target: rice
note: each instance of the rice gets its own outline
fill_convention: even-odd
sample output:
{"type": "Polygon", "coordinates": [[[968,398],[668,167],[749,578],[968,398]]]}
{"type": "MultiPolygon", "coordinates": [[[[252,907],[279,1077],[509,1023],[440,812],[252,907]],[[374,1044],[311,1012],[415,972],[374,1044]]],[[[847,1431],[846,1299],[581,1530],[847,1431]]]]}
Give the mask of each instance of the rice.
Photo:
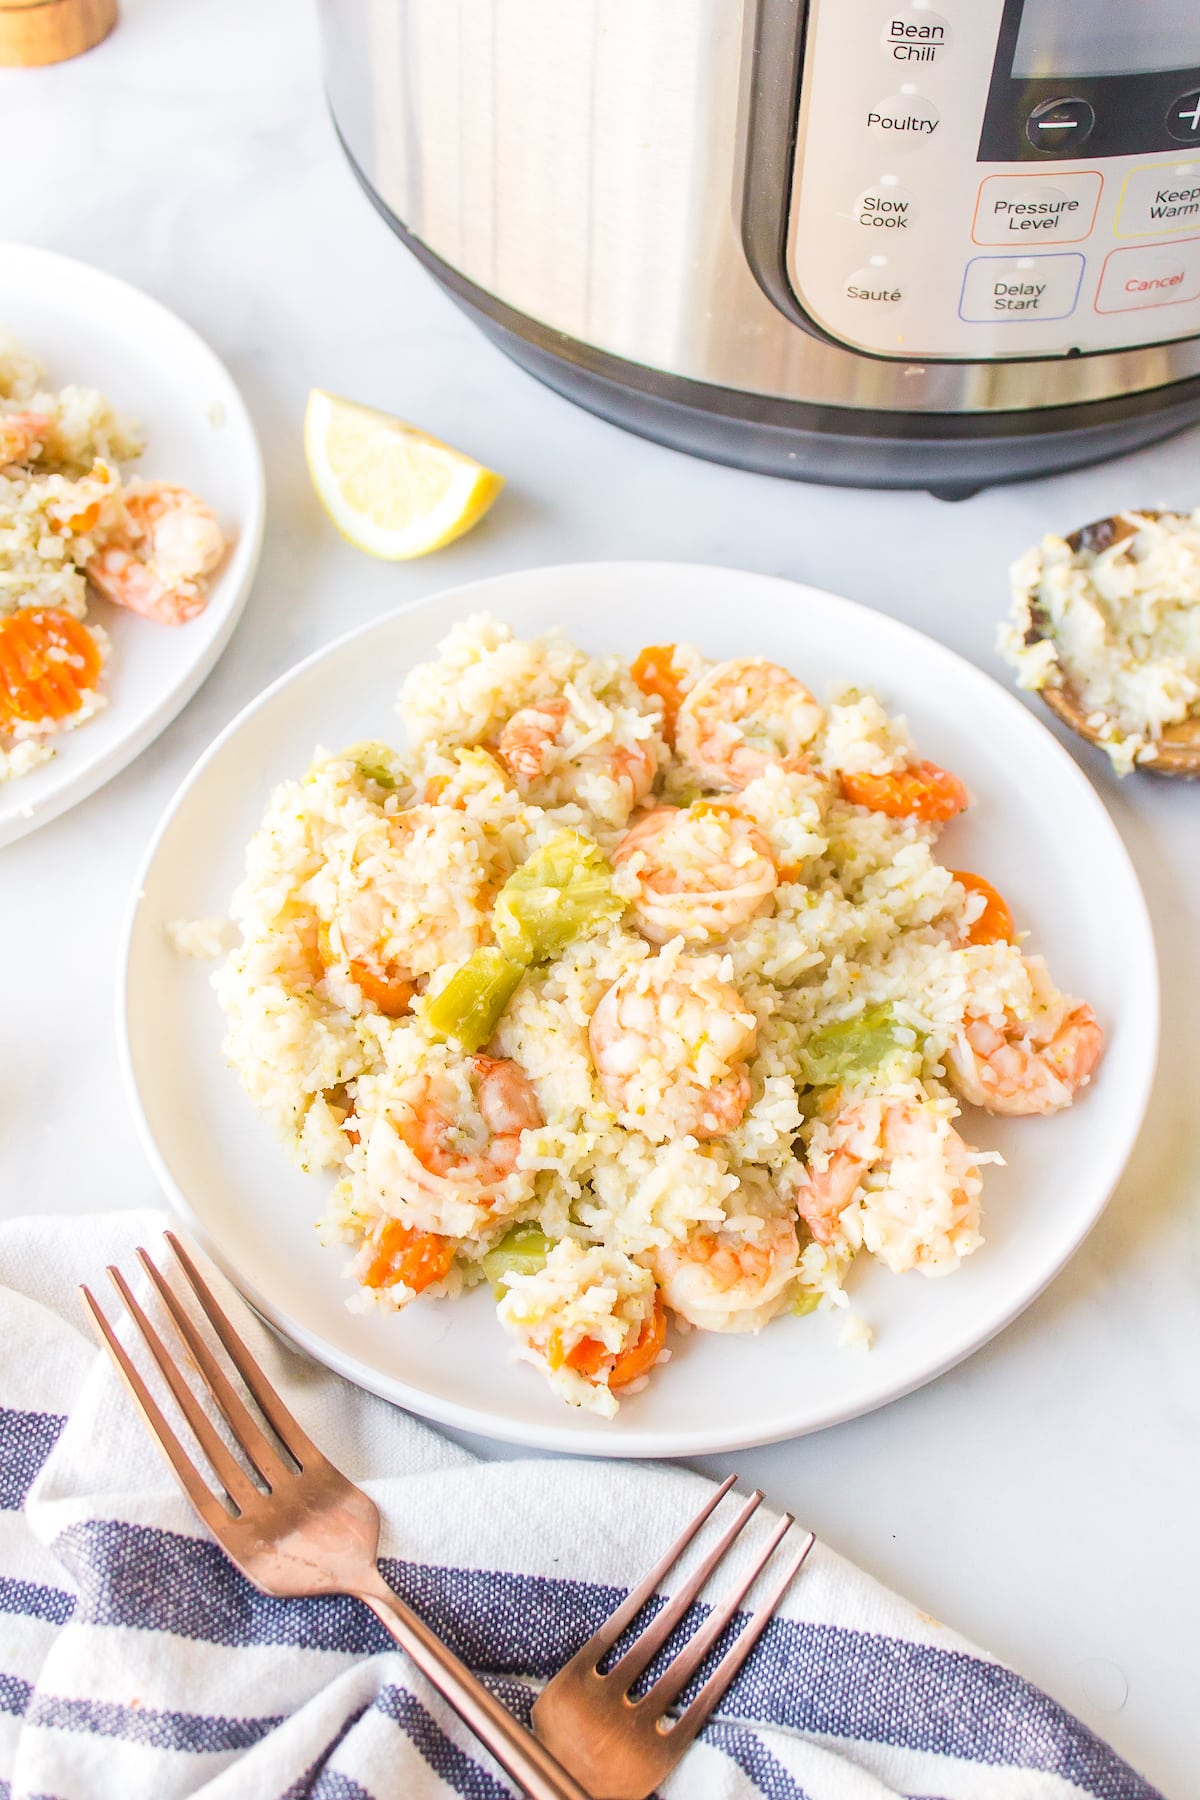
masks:
{"type": "Polygon", "coordinates": [[[1075,549],[1063,538],[1049,535],[1012,567],[1012,616],[1000,629],[997,647],[1017,672],[1019,686],[1033,690],[1069,684],[1119,774],[1155,760],[1164,728],[1200,714],[1200,507],[1190,515],[1126,512],[1105,528],[1088,528],[1075,549]]]}
{"type": "MultiPolygon", "coordinates": [[[[619,657],[589,657],[559,634],[522,643],[501,623],[481,615],[455,626],[434,663],[411,671],[398,700],[410,746],[319,751],[308,773],[273,793],[230,909],[240,939],[213,979],[226,1019],[225,1053],[251,1100],[301,1166],[334,1175],[320,1234],[348,1251],[355,1306],[394,1310],[490,1281],[516,1356],[539,1369],[560,1399],[610,1418],[664,1360],[664,1316],[686,1329],[757,1330],[774,1316],[847,1309],[846,1279],[857,1256],[895,1271],[946,1276],[981,1246],[982,1170],[994,1155],[971,1148],[959,1133],[954,1061],[970,1054],[969,1021],[1005,1031],[1048,1016],[1049,976],[1015,941],[971,941],[984,907],[935,857],[936,826],[847,801],[842,773],[904,780],[915,758],[908,727],[875,696],[848,689],[833,695],[803,755],[774,754],[732,797],[672,749],[667,709],[619,657]],[[627,830],[667,796],[686,807],[700,864],[682,866],[647,916],[675,918],[675,935],[639,930],[639,902],[656,876],[652,851],[618,855],[627,830]],[[836,1209],[817,1205],[866,1131],[873,1146],[836,1209]],[[532,889],[537,903],[517,944],[496,898],[532,889]],[[699,890],[729,842],[729,907],[713,909],[699,890]],[[463,1023],[489,981],[500,982],[477,1043],[463,1023]],[[748,898],[739,883],[766,858],[772,878],[748,898]]],[[[721,673],[691,649],[674,652],[681,696],[721,673]]],[[[181,949],[209,949],[216,935],[207,921],[177,936],[181,949]]],[[[853,1318],[844,1340],[866,1348],[870,1326],[853,1318]]]]}

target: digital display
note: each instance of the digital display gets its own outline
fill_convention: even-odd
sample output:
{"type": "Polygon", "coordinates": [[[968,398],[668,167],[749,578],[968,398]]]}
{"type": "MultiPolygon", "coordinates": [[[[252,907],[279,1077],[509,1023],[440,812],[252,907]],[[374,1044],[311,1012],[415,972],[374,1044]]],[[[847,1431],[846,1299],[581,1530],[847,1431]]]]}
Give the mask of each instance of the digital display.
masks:
{"type": "Polygon", "coordinates": [[[1012,64],[1013,77],[1103,76],[1144,73],[1200,66],[1200,0],[1025,0],[1012,64]]]}

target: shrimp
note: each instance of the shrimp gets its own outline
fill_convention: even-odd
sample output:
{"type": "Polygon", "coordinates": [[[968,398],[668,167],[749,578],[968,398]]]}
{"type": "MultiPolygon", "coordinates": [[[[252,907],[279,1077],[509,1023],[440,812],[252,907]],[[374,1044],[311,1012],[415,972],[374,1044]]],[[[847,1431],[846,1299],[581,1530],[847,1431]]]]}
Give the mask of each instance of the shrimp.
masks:
{"type": "Polygon", "coordinates": [[[684,1241],[653,1251],[649,1260],[668,1306],[699,1329],[715,1331],[758,1331],[778,1312],[797,1273],[799,1243],[796,1228],[789,1218],[763,1219],[760,1230],[752,1234],[723,1227],[718,1230],[702,1229],[684,1241]]]}
{"type": "Polygon", "coordinates": [[[498,758],[513,777],[524,796],[550,806],[581,800],[610,822],[623,824],[633,807],[649,792],[657,773],[657,759],[650,741],[637,739],[620,745],[613,738],[611,715],[601,703],[570,694],[538,702],[514,713],[500,733],[496,748],[498,758]]]}
{"type": "Polygon", "coordinates": [[[677,934],[692,942],[718,937],[760,912],[778,885],[779,875],[767,842],[758,827],[729,807],[699,801],[685,810],[663,805],[647,813],[626,832],[613,858],[614,869],[628,868],[639,884],[632,906],[640,930],[649,941],[661,944],[677,934]]]}
{"type": "Polygon", "coordinates": [[[979,1244],[980,1160],[950,1123],[945,1104],[927,1099],[869,1099],[845,1108],[824,1132],[819,1154],[814,1155],[797,1195],[798,1212],[818,1243],[829,1245],[837,1236],[855,1250],[863,1245],[897,1274],[916,1267],[928,1275],[948,1273],[979,1244]]]}
{"type": "Polygon", "coordinates": [[[485,940],[486,906],[491,890],[488,847],[481,826],[457,809],[424,804],[369,822],[353,839],[338,872],[331,919],[323,921],[318,944],[327,975],[345,971],[367,1001],[390,1018],[406,1013],[419,979],[448,964],[463,962],[485,940]],[[441,905],[430,904],[431,882],[435,880],[446,890],[441,905]]]}
{"type": "Polygon", "coordinates": [[[690,962],[660,955],[632,967],[609,988],[595,1009],[589,1029],[590,1048],[602,1090],[622,1125],[659,1142],[680,1134],[707,1140],[725,1135],[738,1126],[750,1099],[750,1081],[746,1062],[756,1046],[757,1022],[734,986],[710,972],[711,962],[690,962]]]}
{"type": "Polygon", "coordinates": [[[848,801],[891,818],[913,818],[925,823],[944,824],[967,808],[970,798],[965,786],[956,776],[927,761],[919,761],[887,774],[843,771],[840,778],[843,794],[848,801]]]}
{"type": "Polygon", "coordinates": [[[85,566],[94,588],[111,602],[163,623],[180,624],[198,615],[207,604],[206,578],[219,565],[227,544],[213,512],[187,489],[162,482],[132,483],[121,496],[121,522],[85,566]]]}
{"type": "Polygon", "coordinates": [[[535,1175],[517,1168],[522,1133],[544,1123],[529,1077],[515,1061],[480,1056],[434,1065],[403,1082],[388,1097],[386,1111],[366,1128],[362,1163],[373,1202],[415,1229],[459,1239],[522,1207],[533,1195],[535,1175]]]}
{"type": "Polygon", "coordinates": [[[0,415],[0,471],[31,462],[33,453],[43,445],[53,425],[53,419],[46,415],[19,411],[0,415]]]}
{"type": "Polygon", "coordinates": [[[809,691],[784,668],[760,658],[726,661],[710,668],[690,689],[679,708],[676,725],[678,755],[705,780],[725,789],[741,790],[775,764],[799,771],[808,767],[807,751],[824,723],[824,712],[809,691]]]}
{"type": "Polygon", "coordinates": [[[1033,1005],[1028,1017],[1011,1012],[973,1014],[970,999],[957,1038],[945,1057],[954,1087],[964,1099],[993,1113],[1016,1115],[1049,1114],[1071,1105],[1079,1089],[1088,1083],[1104,1049],[1104,1036],[1091,1008],[1056,991],[1040,958],[1023,958],[1032,988],[1033,1005]]]}

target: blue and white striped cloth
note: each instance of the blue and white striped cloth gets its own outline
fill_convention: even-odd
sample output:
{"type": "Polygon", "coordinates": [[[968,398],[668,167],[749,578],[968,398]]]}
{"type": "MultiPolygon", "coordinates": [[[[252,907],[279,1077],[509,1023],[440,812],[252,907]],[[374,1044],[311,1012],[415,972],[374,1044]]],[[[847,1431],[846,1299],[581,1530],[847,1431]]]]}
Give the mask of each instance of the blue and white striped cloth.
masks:
{"type": "MultiPolygon", "coordinates": [[[[192,1515],[84,1323],[75,1287],[114,1261],[131,1268],[135,1243],[156,1244],[165,1218],[131,1213],[91,1219],[20,1221],[0,1227],[0,1800],[413,1800],[446,1795],[502,1800],[512,1786],[361,1605],[341,1598],[280,1602],[260,1595],[232,1569],[192,1515]]],[[[1048,1697],[820,1546],[699,1743],[662,1790],[667,1800],[1080,1800],[1162,1800],[1129,1766],[1048,1697]]],[[[280,1346],[218,1281],[253,1349],[315,1440],[378,1500],[384,1519],[383,1567],[390,1582],[518,1713],[698,1506],[707,1483],[675,1468],[570,1461],[479,1462],[411,1418],[355,1389],[280,1346]]]]}

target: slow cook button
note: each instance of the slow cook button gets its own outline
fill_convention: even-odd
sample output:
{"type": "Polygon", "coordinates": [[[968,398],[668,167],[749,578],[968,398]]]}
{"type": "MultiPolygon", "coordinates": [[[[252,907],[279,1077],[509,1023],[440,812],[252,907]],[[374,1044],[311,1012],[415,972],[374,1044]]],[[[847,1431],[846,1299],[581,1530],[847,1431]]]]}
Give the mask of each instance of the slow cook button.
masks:
{"type": "Polygon", "coordinates": [[[1200,237],[1168,245],[1120,249],[1110,252],[1102,271],[1095,304],[1097,312],[1108,313],[1182,303],[1200,298],[1200,237]]]}
{"type": "Polygon", "coordinates": [[[980,257],[968,262],[959,307],[960,318],[968,322],[987,322],[1066,318],[1075,308],[1084,267],[1084,257],[1077,253],[1031,257],[980,257]]]}
{"type": "Polygon", "coordinates": [[[972,234],[975,243],[1031,246],[1048,239],[1071,242],[1087,238],[1094,222],[1103,181],[1099,172],[1057,173],[1052,183],[1035,176],[989,176],[981,183],[972,234]]]}
{"type": "Polygon", "coordinates": [[[889,97],[867,112],[867,127],[874,137],[888,143],[894,151],[928,143],[934,136],[939,126],[939,113],[931,103],[919,96],[900,94],[889,97]]]}
{"type": "Polygon", "coordinates": [[[844,287],[847,300],[877,306],[896,306],[904,300],[903,284],[890,273],[885,259],[881,258],[849,276],[844,287]]]}
{"type": "Polygon", "coordinates": [[[1151,165],[1132,169],[1127,176],[1121,195],[1114,229],[1117,236],[1124,237],[1143,235],[1165,236],[1178,231],[1194,231],[1200,223],[1200,160],[1179,163],[1151,165]]]}
{"type": "Polygon", "coordinates": [[[853,215],[859,225],[881,235],[890,232],[897,235],[908,230],[916,212],[916,203],[912,194],[896,182],[894,177],[884,177],[862,192],[854,202],[853,215]]]}
{"type": "Polygon", "coordinates": [[[902,8],[888,14],[881,37],[881,47],[889,60],[902,66],[929,65],[942,61],[951,37],[950,25],[941,15],[922,9],[902,8]]]}

